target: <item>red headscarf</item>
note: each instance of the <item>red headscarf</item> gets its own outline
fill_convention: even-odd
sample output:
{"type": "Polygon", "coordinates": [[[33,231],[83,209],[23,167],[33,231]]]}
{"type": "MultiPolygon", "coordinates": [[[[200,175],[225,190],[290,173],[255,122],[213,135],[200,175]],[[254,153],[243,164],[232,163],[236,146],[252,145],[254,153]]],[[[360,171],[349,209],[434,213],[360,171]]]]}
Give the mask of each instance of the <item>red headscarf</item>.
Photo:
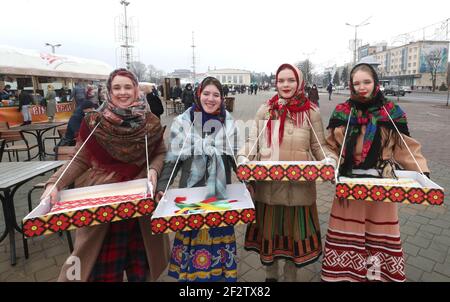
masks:
{"type": "MultiPolygon", "coordinates": [[[[280,121],[279,136],[279,144],[281,145],[283,139],[285,119],[287,115],[293,120],[296,127],[301,127],[304,120],[303,112],[309,115],[309,110],[312,108],[316,108],[305,95],[304,88],[305,84],[303,78],[302,72],[296,67],[290,64],[282,64],[278,69],[276,73],[276,83],[278,83],[278,77],[280,72],[285,69],[289,69],[293,71],[297,82],[297,89],[293,96],[289,99],[282,99],[279,94],[279,93],[267,102],[269,109],[270,120],[276,120],[278,117],[280,121]]],[[[268,140],[269,147],[271,145],[272,137],[272,122],[269,121],[267,126],[268,140]]]]}

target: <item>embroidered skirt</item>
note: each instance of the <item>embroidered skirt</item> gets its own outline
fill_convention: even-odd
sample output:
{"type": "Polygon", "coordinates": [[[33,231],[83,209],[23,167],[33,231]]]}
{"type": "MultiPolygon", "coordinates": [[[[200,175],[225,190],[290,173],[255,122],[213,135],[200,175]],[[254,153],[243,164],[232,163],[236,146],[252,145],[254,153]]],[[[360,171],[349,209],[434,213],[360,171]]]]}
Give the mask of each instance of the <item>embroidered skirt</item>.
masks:
{"type": "Polygon", "coordinates": [[[404,262],[399,226],[397,204],[391,203],[347,200],[341,201],[335,200],[332,207],[328,231],[325,244],[324,257],[322,265],[322,280],[327,281],[405,281],[404,262]]]}
{"type": "Polygon", "coordinates": [[[232,226],[189,231],[176,233],[173,245],[169,268],[168,275],[182,281],[188,282],[215,281],[226,281],[233,282],[237,281],[236,242],[234,230],[232,226]]]}
{"type": "Polygon", "coordinates": [[[294,206],[268,205],[260,202],[256,202],[256,223],[247,225],[244,249],[259,252],[262,264],[267,265],[271,265],[276,258],[283,258],[291,261],[298,267],[300,267],[315,262],[320,257],[322,250],[320,228],[316,204],[309,206],[294,206]]]}

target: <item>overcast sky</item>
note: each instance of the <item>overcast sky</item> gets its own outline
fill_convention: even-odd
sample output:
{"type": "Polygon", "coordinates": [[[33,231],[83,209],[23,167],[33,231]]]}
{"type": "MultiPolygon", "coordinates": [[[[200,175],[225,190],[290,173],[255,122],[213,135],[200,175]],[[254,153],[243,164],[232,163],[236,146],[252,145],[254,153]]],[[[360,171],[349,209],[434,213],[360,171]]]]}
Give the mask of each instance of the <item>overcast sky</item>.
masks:
{"type": "MultiPolygon", "coordinates": [[[[318,70],[334,64],[341,64],[352,60],[352,53],[349,49],[349,40],[354,39],[354,29],[344,23],[358,24],[370,17],[370,24],[357,29],[363,44],[385,41],[390,45],[397,35],[413,31],[444,20],[450,17],[450,0],[416,1],[379,0],[375,1],[353,1],[240,0],[217,1],[213,0],[129,0],[130,4],[127,9],[128,16],[139,22],[137,30],[140,40],[134,45],[140,61],[171,73],[175,69],[190,69],[192,65],[192,30],[195,34],[197,72],[204,72],[209,68],[236,68],[268,73],[274,72],[281,63],[287,62],[292,63],[309,57],[318,70]]],[[[115,39],[115,18],[123,13],[123,7],[118,0],[0,0],[2,9],[0,43],[5,45],[50,52],[50,48],[43,45],[47,43],[62,43],[55,53],[102,60],[116,67],[116,53],[119,43],[115,39]]],[[[425,34],[428,39],[435,34],[436,25],[427,29],[425,34]]],[[[419,31],[412,34],[420,37],[424,32],[419,31]]]]}

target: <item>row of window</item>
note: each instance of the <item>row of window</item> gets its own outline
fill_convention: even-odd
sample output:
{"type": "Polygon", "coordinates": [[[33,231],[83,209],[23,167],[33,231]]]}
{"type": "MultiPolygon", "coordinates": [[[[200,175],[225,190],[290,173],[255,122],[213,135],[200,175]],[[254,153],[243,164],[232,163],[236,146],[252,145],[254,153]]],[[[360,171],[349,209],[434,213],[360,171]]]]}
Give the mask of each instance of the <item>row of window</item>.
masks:
{"type": "Polygon", "coordinates": [[[242,75],[213,75],[223,83],[244,84],[242,75]]]}

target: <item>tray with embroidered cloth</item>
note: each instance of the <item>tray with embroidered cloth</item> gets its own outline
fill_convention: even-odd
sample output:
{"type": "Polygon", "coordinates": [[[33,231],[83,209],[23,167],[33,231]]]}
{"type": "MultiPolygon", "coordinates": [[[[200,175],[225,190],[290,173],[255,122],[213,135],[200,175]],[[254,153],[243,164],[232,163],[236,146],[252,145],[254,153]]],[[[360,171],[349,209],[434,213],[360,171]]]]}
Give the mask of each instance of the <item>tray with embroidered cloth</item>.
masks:
{"type": "MultiPolygon", "coordinates": [[[[366,170],[356,169],[352,170],[351,177],[338,176],[336,172],[336,185],[335,196],[339,198],[353,200],[361,200],[385,202],[432,205],[442,205],[444,201],[444,189],[426,176],[392,119],[389,113],[383,105],[383,107],[386,113],[399,135],[414,161],[419,171],[396,170],[395,165],[391,165],[388,169],[389,173],[384,173],[383,170],[375,169],[370,169],[366,170]]],[[[344,136],[344,142],[347,135],[351,114],[350,114],[344,136]]],[[[343,151],[342,147],[339,158],[336,171],[339,171],[340,161],[343,151]]]]}
{"type": "Polygon", "coordinates": [[[216,197],[206,198],[208,191],[207,187],[200,187],[176,189],[170,189],[159,202],[157,207],[152,216],[152,230],[153,234],[195,230],[204,228],[229,226],[241,224],[252,223],[255,219],[255,209],[250,195],[244,184],[231,184],[226,186],[226,199],[219,200],[216,197]]]}
{"type": "Polygon", "coordinates": [[[444,189],[422,174],[418,172],[412,171],[399,170],[395,171],[396,178],[379,178],[377,170],[372,169],[368,170],[353,170],[352,178],[340,176],[336,184],[336,197],[341,198],[355,200],[362,200],[403,203],[433,205],[442,205],[444,200],[444,189]]]}
{"type": "Polygon", "coordinates": [[[335,172],[334,166],[323,161],[250,161],[240,164],[237,168],[237,176],[239,180],[244,181],[326,181],[333,181],[335,172]]]}
{"type": "MultiPolygon", "coordinates": [[[[24,237],[32,237],[51,234],[56,232],[97,225],[103,223],[109,223],[132,218],[149,215],[153,212],[156,206],[153,196],[153,187],[147,172],[147,178],[138,179],[116,183],[104,184],[80,188],[62,190],[58,192],[57,201],[52,203],[49,195],[44,197],[36,208],[31,211],[22,221],[24,237]]],[[[66,167],[59,178],[53,186],[54,189],[68,168],[97,128],[98,123],[88,137],[66,167]]],[[[147,171],[148,173],[148,150],[146,150],[147,171]]],[[[145,138],[147,143],[147,135],[145,138]]]]}

